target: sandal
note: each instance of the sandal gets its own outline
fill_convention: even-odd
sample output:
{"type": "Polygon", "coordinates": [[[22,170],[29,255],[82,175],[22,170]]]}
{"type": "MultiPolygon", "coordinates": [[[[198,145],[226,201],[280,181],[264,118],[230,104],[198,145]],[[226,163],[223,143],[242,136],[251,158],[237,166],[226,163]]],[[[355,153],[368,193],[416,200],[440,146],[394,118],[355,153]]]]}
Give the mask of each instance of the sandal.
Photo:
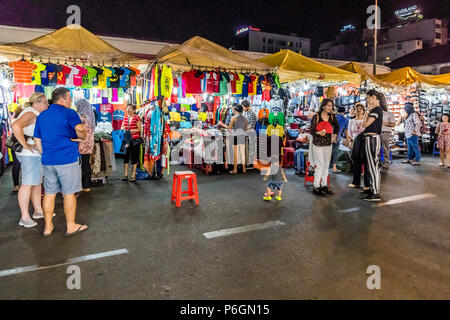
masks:
{"type": "Polygon", "coordinates": [[[136,177],[132,177],[130,180],[131,183],[135,183],[136,181],[136,177]]]}
{"type": "Polygon", "coordinates": [[[122,179],[122,181],[125,181],[123,182],[128,181],[128,176],[124,176],[122,179]]]}
{"type": "Polygon", "coordinates": [[[353,184],[349,184],[348,187],[351,188],[359,188],[361,187],[353,184]]]}
{"type": "Polygon", "coordinates": [[[85,229],[81,229],[83,228],[83,225],[80,225],[80,226],[76,232],[71,233],[67,233],[67,232],[63,234],[67,237],[71,237],[78,234],[82,233],[88,230],[89,228],[87,225],[85,229]]]}
{"type": "Polygon", "coordinates": [[[236,175],[237,173],[238,172],[230,171],[229,174],[236,175]]]}

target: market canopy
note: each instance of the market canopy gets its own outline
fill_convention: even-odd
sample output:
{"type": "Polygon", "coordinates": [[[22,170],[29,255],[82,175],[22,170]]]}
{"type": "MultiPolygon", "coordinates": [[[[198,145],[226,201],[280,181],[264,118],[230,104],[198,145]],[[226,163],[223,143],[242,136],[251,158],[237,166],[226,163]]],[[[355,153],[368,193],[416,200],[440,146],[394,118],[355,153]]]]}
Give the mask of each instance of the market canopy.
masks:
{"type": "Polygon", "coordinates": [[[389,82],[396,85],[405,86],[409,86],[415,84],[422,84],[434,86],[450,86],[450,74],[439,75],[435,76],[424,75],[420,73],[409,67],[398,69],[392,72],[384,74],[376,75],[377,78],[383,81],[389,82]]]}
{"type": "Polygon", "coordinates": [[[346,81],[358,84],[362,81],[360,75],[321,63],[289,50],[281,50],[279,52],[260,59],[258,61],[265,63],[272,67],[276,68],[281,82],[285,82],[294,81],[306,78],[314,80],[331,81],[346,81]]]}
{"type": "Polygon", "coordinates": [[[388,82],[380,80],[375,75],[371,74],[364,69],[361,64],[353,62],[350,62],[339,67],[339,69],[341,69],[350,72],[359,74],[361,77],[361,81],[370,81],[375,84],[386,87],[393,87],[394,85],[388,82]]]}
{"type": "Polygon", "coordinates": [[[171,66],[174,71],[189,71],[192,67],[203,68],[220,68],[236,70],[251,71],[255,71],[260,73],[269,71],[273,68],[265,64],[240,55],[228,49],[201,37],[195,36],[184,43],[180,45],[168,45],[161,50],[156,57],[156,61],[171,66]]]}
{"type": "Polygon", "coordinates": [[[0,55],[10,60],[16,60],[24,56],[28,59],[32,58],[39,59],[41,58],[45,60],[50,59],[56,61],[56,59],[68,60],[72,62],[76,60],[88,63],[105,63],[109,64],[116,63],[149,64],[148,60],[137,58],[130,54],[121,51],[103,40],[84,28],[78,25],[71,25],[25,43],[15,43],[0,45],[0,55]]]}

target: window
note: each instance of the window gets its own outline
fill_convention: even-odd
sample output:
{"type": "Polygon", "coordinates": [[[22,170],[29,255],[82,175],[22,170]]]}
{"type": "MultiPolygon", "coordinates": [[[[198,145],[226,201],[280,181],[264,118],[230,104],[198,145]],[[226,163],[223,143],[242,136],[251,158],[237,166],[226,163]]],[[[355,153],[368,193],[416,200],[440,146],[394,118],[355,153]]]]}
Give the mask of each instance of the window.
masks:
{"type": "Polygon", "coordinates": [[[440,24],[436,24],[436,29],[441,29],[442,27],[442,25],[440,24]]]}
{"type": "Polygon", "coordinates": [[[263,38],[263,43],[265,43],[265,39],[266,40],[264,36],[263,38]]]}
{"type": "Polygon", "coordinates": [[[397,51],[403,50],[402,49],[402,44],[400,43],[398,44],[397,45],[397,51]]]}
{"type": "Polygon", "coordinates": [[[294,45],[294,43],[292,42],[288,42],[288,46],[292,48],[294,45]]]}
{"type": "Polygon", "coordinates": [[[441,33],[436,33],[436,39],[441,39],[441,33]]]}
{"type": "Polygon", "coordinates": [[[272,44],[273,46],[273,39],[268,39],[268,44],[271,45],[272,44]]]}
{"type": "Polygon", "coordinates": [[[300,48],[302,48],[302,43],[300,41],[298,44],[299,49],[300,48]]]}
{"type": "Polygon", "coordinates": [[[286,41],[277,41],[277,45],[282,46],[286,46],[287,45],[286,41]]]}

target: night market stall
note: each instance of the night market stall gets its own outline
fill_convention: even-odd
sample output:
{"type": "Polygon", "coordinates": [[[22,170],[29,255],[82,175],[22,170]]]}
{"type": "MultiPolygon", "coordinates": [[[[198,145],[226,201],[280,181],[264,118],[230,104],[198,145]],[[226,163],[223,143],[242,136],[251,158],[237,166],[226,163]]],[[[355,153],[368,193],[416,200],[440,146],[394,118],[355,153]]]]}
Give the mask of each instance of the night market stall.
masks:
{"type": "Polygon", "coordinates": [[[318,109],[322,100],[326,98],[332,99],[339,106],[349,106],[359,102],[359,85],[361,81],[360,75],[327,65],[321,63],[289,50],[281,50],[280,52],[270,55],[259,60],[275,68],[283,87],[288,95],[284,109],[287,119],[287,138],[284,156],[284,166],[294,166],[298,172],[305,172],[307,163],[306,156],[310,146],[308,137],[309,127],[309,120],[318,109]],[[286,155],[295,152],[293,158],[286,155]]]}
{"type": "MultiPolygon", "coordinates": [[[[74,103],[82,100],[92,106],[95,122],[91,123],[95,138],[94,152],[91,158],[91,166],[93,174],[93,180],[100,179],[104,182],[115,167],[114,151],[112,141],[112,132],[120,128],[130,96],[129,91],[137,85],[139,75],[141,71],[137,67],[141,65],[148,65],[149,61],[140,59],[123,52],[112,46],[79,25],[71,25],[25,43],[16,43],[0,45],[0,55],[2,63],[2,73],[10,76],[1,82],[8,87],[12,95],[12,99],[6,103],[10,105],[10,111],[24,104],[33,92],[43,92],[49,100],[53,91],[56,87],[67,87],[71,92],[74,103]]],[[[11,134],[11,128],[6,117],[2,116],[2,132],[4,136],[11,134]]]]}
{"type": "MultiPolygon", "coordinates": [[[[263,63],[249,59],[201,37],[195,37],[180,45],[169,45],[162,49],[153,63],[144,74],[144,78],[142,90],[143,94],[144,116],[148,123],[157,123],[156,127],[160,132],[159,136],[166,136],[170,139],[164,140],[154,137],[152,127],[148,130],[145,160],[151,170],[153,161],[163,157],[162,169],[170,164],[166,156],[171,154],[173,163],[183,163],[192,166],[197,165],[209,173],[219,173],[228,170],[233,151],[225,130],[220,124],[229,125],[233,114],[232,105],[246,100],[250,102],[256,114],[266,119],[266,127],[277,125],[277,120],[284,126],[285,118],[281,115],[282,107],[278,110],[273,98],[282,89],[277,74],[273,73],[271,67],[263,63]],[[272,102],[278,117],[271,117],[268,107],[272,102]],[[175,149],[168,153],[169,148],[175,149]]],[[[245,160],[237,159],[245,165],[250,166],[254,163],[250,144],[247,140],[245,160]]],[[[251,128],[258,130],[255,118],[251,128]]]]}

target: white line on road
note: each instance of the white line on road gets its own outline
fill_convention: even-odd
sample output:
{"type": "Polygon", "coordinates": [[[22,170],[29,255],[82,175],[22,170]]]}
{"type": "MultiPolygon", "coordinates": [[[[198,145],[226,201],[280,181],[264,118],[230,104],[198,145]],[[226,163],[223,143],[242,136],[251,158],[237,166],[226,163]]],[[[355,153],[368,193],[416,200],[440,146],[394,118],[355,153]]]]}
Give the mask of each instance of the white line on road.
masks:
{"type": "Polygon", "coordinates": [[[74,258],[69,259],[63,263],[50,266],[38,266],[38,265],[16,268],[8,270],[0,271],[0,277],[3,277],[21,273],[36,271],[59,267],[66,265],[71,265],[76,263],[83,262],[100,259],[108,257],[120,255],[129,253],[127,249],[122,249],[118,250],[106,252],[74,258]]]}
{"type": "Polygon", "coordinates": [[[202,234],[208,239],[220,237],[227,236],[239,233],[241,233],[258,230],[266,229],[284,225],[286,224],[280,221],[271,221],[264,223],[251,225],[240,227],[228,229],[220,230],[206,233],[202,234]]]}
{"type": "MultiPolygon", "coordinates": [[[[418,195],[401,198],[397,199],[393,199],[388,201],[372,205],[373,208],[380,207],[404,203],[408,202],[421,200],[425,199],[434,198],[436,197],[436,195],[430,194],[420,194],[422,195],[418,195]]],[[[339,210],[340,213],[346,213],[358,211],[362,209],[362,207],[356,207],[352,208],[343,210],[339,210]]]]}

